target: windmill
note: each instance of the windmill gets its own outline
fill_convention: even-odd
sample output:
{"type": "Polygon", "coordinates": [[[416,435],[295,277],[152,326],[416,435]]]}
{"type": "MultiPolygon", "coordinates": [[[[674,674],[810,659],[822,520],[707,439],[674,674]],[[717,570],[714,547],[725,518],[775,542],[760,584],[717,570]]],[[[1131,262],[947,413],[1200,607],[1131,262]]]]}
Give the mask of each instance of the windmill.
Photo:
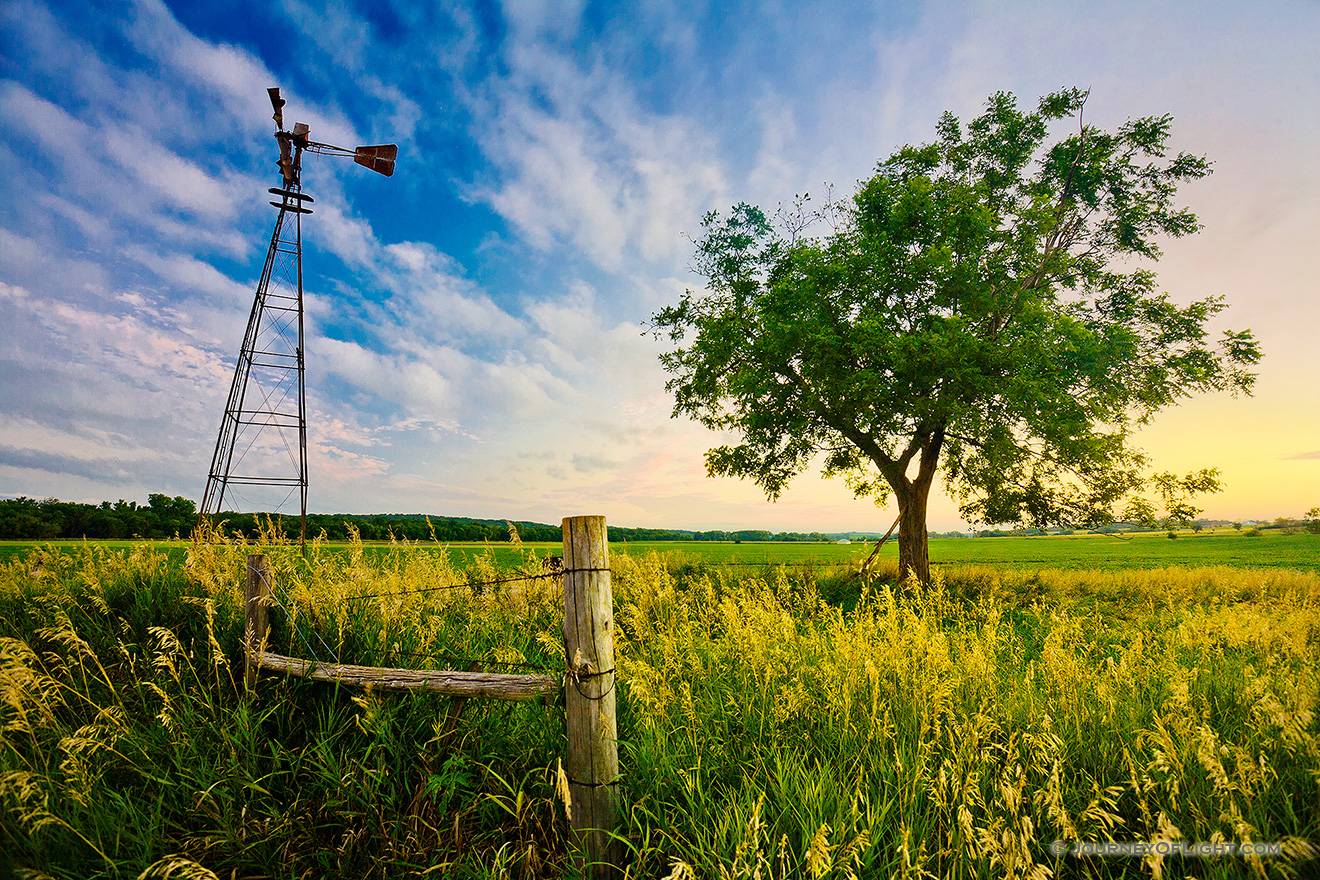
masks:
{"type": "Polygon", "coordinates": [[[393,175],[398,145],[359,146],[352,150],[309,140],[309,125],[296,122],[291,130],[284,130],[283,100],[277,87],[267,91],[274,111],[282,186],[267,190],[279,199],[269,203],[279,210],[237,362],[199,513],[199,520],[220,513],[228,492],[232,504],[240,486],[274,487],[276,493],[285,492],[283,499],[269,510],[278,511],[298,493],[301,519],[300,543],[305,551],[308,486],[307,473],[307,432],[304,366],[302,216],[312,214],[313,197],[302,192],[300,176],[304,152],[352,158],[355,163],[388,177],[393,175]]]}

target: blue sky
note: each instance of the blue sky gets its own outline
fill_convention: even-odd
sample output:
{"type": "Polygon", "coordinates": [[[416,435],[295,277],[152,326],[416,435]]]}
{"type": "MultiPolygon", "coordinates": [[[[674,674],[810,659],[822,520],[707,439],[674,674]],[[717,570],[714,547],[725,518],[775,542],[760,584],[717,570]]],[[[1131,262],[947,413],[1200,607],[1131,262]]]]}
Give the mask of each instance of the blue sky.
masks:
{"type": "MultiPolygon", "coordinates": [[[[1208,514],[1237,519],[1295,515],[1320,502],[1320,382],[1316,382],[1320,211],[1320,6],[1313,2],[1207,3],[509,3],[505,4],[240,2],[63,4],[6,0],[0,21],[0,494],[92,500],[165,492],[200,498],[229,379],[274,219],[265,190],[278,182],[267,86],[282,87],[287,122],[308,121],[314,139],[339,144],[399,142],[398,174],[387,180],[341,160],[309,156],[302,179],[318,210],[305,224],[312,510],[412,512],[557,521],[566,514],[603,513],[618,525],[795,529],[886,528],[894,516],[808,474],[772,505],[752,485],[705,477],[701,454],[720,438],[670,415],[657,343],[642,331],[647,316],[701,281],[687,269],[701,213],[745,200],[768,207],[832,182],[843,195],[899,145],[928,139],[942,110],[973,116],[996,89],[1028,101],[1065,84],[1091,88],[1087,119],[1109,127],[1131,116],[1173,113],[1175,147],[1209,155],[1216,173],[1181,193],[1206,226],[1201,236],[1168,244],[1159,277],[1176,301],[1226,294],[1224,326],[1253,328],[1266,351],[1256,397],[1205,396],[1167,413],[1139,438],[1161,469],[1223,468],[1229,489],[1206,502],[1208,514]]],[[[931,527],[960,527],[954,503],[932,499],[931,527]]]]}

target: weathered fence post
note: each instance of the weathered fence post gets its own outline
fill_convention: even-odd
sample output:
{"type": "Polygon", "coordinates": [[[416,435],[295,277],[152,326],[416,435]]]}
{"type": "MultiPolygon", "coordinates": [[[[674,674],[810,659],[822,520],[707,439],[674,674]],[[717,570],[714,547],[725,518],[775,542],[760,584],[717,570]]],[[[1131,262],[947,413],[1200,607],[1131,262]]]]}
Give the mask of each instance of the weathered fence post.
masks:
{"type": "Polygon", "coordinates": [[[623,853],[620,843],[609,835],[618,825],[618,768],[615,690],[614,625],[606,524],[604,516],[565,517],[562,522],[565,615],[564,636],[568,668],[566,685],[567,743],[566,769],[571,803],[571,824],[587,877],[595,878],[617,877],[623,853]]]}
{"type": "Polygon", "coordinates": [[[245,682],[249,691],[254,687],[259,669],[258,656],[268,635],[269,620],[267,600],[270,595],[270,585],[273,574],[267,557],[262,553],[247,556],[245,616],[245,645],[246,665],[245,682]]]}

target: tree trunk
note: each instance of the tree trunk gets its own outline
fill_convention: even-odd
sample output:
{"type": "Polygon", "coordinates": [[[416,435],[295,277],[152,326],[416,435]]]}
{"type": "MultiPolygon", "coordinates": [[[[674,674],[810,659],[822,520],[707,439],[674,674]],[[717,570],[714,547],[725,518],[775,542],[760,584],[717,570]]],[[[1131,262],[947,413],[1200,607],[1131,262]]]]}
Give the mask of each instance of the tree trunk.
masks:
{"type": "Polygon", "coordinates": [[[928,500],[944,439],[944,428],[939,428],[930,433],[922,444],[917,477],[910,481],[904,479],[894,488],[900,507],[899,563],[901,576],[915,575],[922,585],[928,585],[930,581],[927,528],[928,500]]]}
{"type": "Polygon", "coordinates": [[[930,582],[927,529],[928,496],[934,480],[945,436],[945,428],[939,427],[917,435],[909,449],[920,449],[916,478],[908,478],[906,474],[910,460],[911,451],[897,461],[885,455],[881,449],[874,447],[868,452],[877,468],[887,481],[899,506],[899,558],[900,578],[915,576],[924,586],[930,582]]]}
{"type": "Polygon", "coordinates": [[[900,576],[904,578],[914,574],[923,585],[930,582],[927,528],[927,507],[929,484],[923,486],[919,483],[898,496],[898,500],[901,507],[899,531],[899,558],[900,576]]]}

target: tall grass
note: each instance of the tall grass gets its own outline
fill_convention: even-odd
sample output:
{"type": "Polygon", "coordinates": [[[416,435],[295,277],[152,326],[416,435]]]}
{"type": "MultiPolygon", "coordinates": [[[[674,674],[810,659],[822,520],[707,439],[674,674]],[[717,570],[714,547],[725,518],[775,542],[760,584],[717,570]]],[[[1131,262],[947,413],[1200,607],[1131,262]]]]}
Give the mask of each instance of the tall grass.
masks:
{"type": "MultiPolygon", "coordinates": [[[[245,693],[242,672],[242,586],[248,545],[224,543],[195,547],[182,570],[151,549],[111,554],[91,545],[76,554],[37,552],[0,569],[0,876],[53,877],[266,877],[538,876],[563,861],[546,755],[562,753],[562,710],[552,705],[469,702],[459,717],[455,702],[431,695],[386,696],[295,679],[263,675],[256,695],[245,693]]],[[[402,589],[446,587],[493,574],[490,562],[463,573],[450,568],[446,555],[410,552],[403,546],[384,556],[312,553],[305,564],[292,547],[267,545],[290,615],[276,614],[275,648],[308,657],[293,625],[308,635],[315,628],[345,662],[426,667],[455,665],[438,654],[495,663],[562,664],[561,613],[532,580],[521,590],[444,589],[403,597],[402,589]],[[384,594],[348,602],[362,593],[384,594]]]]}
{"type": "MultiPolygon", "coordinates": [[[[618,554],[614,562],[624,825],[633,876],[682,878],[1112,876],[1307,876],[1320,828],[1320,575],[1293,571],[1220,568],[1091,572],[946,566],[926,590],[888,574],[865,584],[823,567],[724,568],[659,556],[618,554]],[[1052,840],[1281,841],[1285,853],[1273,858],[1082,860],[1050,854],[1052,840]]],[[[181,567],[153,549],[37,551],[0,569],[0,877],[572,876],[554,770],[564,749],[562,705],[383,695],[265,674],[254,694],[243,688],[241,648],[245,543],[197,544],[181,567]]],[[[343,662],[421,667],[562,668],[562,602],[554,582],[533,580],[471,589],[455,585],[507,576],[488,555],[459,571],[445,555],[398,544],[385,553],[313,549],[306,560],[268,535],[260,549],[273,560],[283,610],[274,614],[274,649],[304,657],[331,650],[343,662]]],[[[537,573],[541,562],[528,553],[520,571],[537,573]]]]}
{"type": "Polygon", "coordinates": [[[823,601],[816,583],[780,572],[737,580],[727,570],[694,568],[677,577],[655,559],[620,561],[615,580],[629,721],[623,736],[633,802],[628,835],[651,846],[652,871],[715,877],[1043,877],[1087,870],[1110,875],[1291,876],[1314,869],[1312,841],[1320,840],[1320,604],[1320,579],[1312,574],[1229,570],[1002,573],[970,566],[937,573],[928,590],[913,583],[866,590],[849,612],[823,601]],[[1052,856],[1047,845],[1054,840],[1282,841],[1286,855],[1274,858],[1082,863],[1052,856]]]}

